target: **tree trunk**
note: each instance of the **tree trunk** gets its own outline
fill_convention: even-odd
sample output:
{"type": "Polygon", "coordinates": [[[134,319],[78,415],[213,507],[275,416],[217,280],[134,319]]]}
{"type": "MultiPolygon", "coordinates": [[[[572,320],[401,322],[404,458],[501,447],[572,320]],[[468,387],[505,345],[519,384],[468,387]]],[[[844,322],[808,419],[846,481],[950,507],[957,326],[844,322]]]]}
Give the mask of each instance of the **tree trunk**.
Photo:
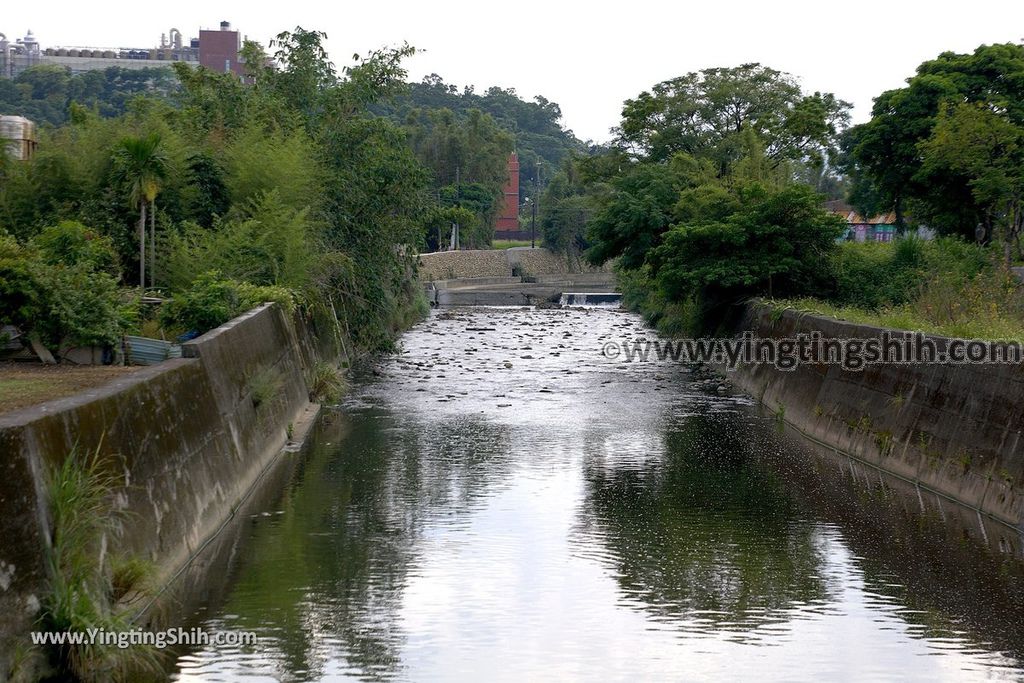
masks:
{"type": "Polygon", "coordinates": [[[151,201],[149,217],[150,223],[150,284],[152,288],[155,288],[155,256],[156,252],[155,237],[155,215],[156,211],[155,204],[155,200],[151,201]]]}
{"type": "Polygon", "coordinates": [[[903,203],[901,194],[897,194],[894,201],[895,221],[895,227],[898,235],[903,235],[906,230],[906,225],[903,210],[903,203]]]}
{"type": "Polygon", "coordinates": [[[1008,273],[1012,267],[1011,230],[1009,223],[1005,223],[1003,227],[1003,234],[1002,238],[1004,255],[1004,265],[1008,273]]]}
{"type": "Polygon", "coordinates": [[[139,279],[140,289],[145,289],[145,273],[146,267],[145,263],[146,253],[146,203],[142,201],[140,207],[139,231],[140,237],[139,279]]]}
{"type": "Polygon", "coordinates": [[[51,365],[56,364],[56,360],[52,354],[43,344],[38,334],[34,332],[28,335],[30,346],[42,363],[51,365]]]}

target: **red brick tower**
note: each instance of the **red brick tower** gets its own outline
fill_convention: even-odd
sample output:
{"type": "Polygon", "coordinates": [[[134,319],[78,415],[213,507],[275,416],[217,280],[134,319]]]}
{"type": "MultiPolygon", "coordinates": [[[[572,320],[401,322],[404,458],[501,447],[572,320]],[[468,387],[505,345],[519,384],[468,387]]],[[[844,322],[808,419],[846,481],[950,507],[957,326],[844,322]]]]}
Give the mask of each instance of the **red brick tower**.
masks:
{"type": "Polygon", "coordinates": [[[501,213],[498,217],[495,225],[496,239],[511,239],[506,233],[515,233],[519,231],[518,213],[519,207],[519,164],[517,156],[514,152],[508,158],[507,167],[508,177],[504,189],[504,201],[501,213]]]}

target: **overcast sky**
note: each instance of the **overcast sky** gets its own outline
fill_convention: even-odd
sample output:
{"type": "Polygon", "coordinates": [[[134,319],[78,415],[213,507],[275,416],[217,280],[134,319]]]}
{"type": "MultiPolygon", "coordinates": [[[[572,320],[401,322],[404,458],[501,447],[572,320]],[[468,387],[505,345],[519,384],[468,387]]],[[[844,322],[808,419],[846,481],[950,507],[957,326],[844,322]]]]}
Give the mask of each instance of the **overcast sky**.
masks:
{"type": "Polygon", "coordinates": [[[44,46],[151,47],[173,26],[188,38],[226,19],[251,39],[266,43],[275,33],[298,25],[328,33],[328,48],[337,66],[348,63],[352,54],[406,41],[425,51],[407,61],[411,79],[437,72],[449,83],[475,85],[479,91],[491,85],[514,88],[527,99],[539,94],[561,104],[565,125],[582,138],[605,142],[619,118],[621,103],[657,82],[699,69],[756,61],[797,76],[806,90],[828,90],[853,103],[855,122],[868,117],[873,97],[888,88],[899,87],[919,63],[946,50],[969,52],[981,43],[1018,42],[1024,37],[1024,2],[1005,0],[932,1],[862,0],[855,2],[721,0],[701,3],[636,0],[614,3],[523,0],[508,3],[434,0],[341,2],[296,0],[275,3],[183,0],[143,4],[118,0],[73,3],[62,0],[48,3],[2,2],[0,30],[12,40],[31,28],[44,46]]]}

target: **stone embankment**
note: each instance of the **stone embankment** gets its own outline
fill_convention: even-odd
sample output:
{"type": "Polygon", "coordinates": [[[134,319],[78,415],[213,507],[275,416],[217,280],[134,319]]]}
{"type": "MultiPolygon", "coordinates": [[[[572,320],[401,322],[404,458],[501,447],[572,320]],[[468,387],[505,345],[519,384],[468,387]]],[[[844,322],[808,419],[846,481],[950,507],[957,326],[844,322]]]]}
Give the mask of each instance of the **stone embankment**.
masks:
{"type": "MultiPolygon", "coordinates": [[[[982,365],[925,363],[875,364],[855,372],[835,364],[802,364],[787,372],[767,363],[743,366],[727,375],[733,382],[818,446],[855,458],[1019,528],[1024,521],[1024,366],[1017,364],[982,365]]],[[[759,338],[793,339],[800,333],[820,332],[823,338],[850,339],[879,338],[883,329],[788,310],[780,313],[762,304],[750,304],[739,331],[750,330],[759,338]]],[[[947,348],[948,338],[931,337],[940,351],[947,348]]]]}
{"type": "Polygon", "coordinates": [[[222,526],[286,445],[299,441],[319,409],[309,401],[308,379],[313,365],[320,360],[338,360],[338,353],[305,322],[287,314],[276,304],[265,304],[182,346],[184,357],[142,369],[101,387],[0,416],[0,539],[0,680],[4,679],[17,650],[23,648],[48,589],[47,550],[52,541],[47,473],[74,452],[99,452],[110,471],[122,484],[115,496],[124,513],[120,528],[104,541],[107,552],[131,555],[151,562],[158,569],[158,585],[180,570],[222,526]]]}

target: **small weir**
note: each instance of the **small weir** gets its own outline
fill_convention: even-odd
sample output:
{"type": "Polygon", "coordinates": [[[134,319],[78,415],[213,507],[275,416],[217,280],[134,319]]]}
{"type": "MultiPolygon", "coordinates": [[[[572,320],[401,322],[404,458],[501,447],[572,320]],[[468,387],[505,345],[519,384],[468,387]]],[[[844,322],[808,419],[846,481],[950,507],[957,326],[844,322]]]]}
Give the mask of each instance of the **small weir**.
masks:
{"type": "Polygon", "coordinates": [[[560,304],[564,306],[617,306],[621,304],[622,294],[617,292],[566,292],[561,295],[560,304]]]}

